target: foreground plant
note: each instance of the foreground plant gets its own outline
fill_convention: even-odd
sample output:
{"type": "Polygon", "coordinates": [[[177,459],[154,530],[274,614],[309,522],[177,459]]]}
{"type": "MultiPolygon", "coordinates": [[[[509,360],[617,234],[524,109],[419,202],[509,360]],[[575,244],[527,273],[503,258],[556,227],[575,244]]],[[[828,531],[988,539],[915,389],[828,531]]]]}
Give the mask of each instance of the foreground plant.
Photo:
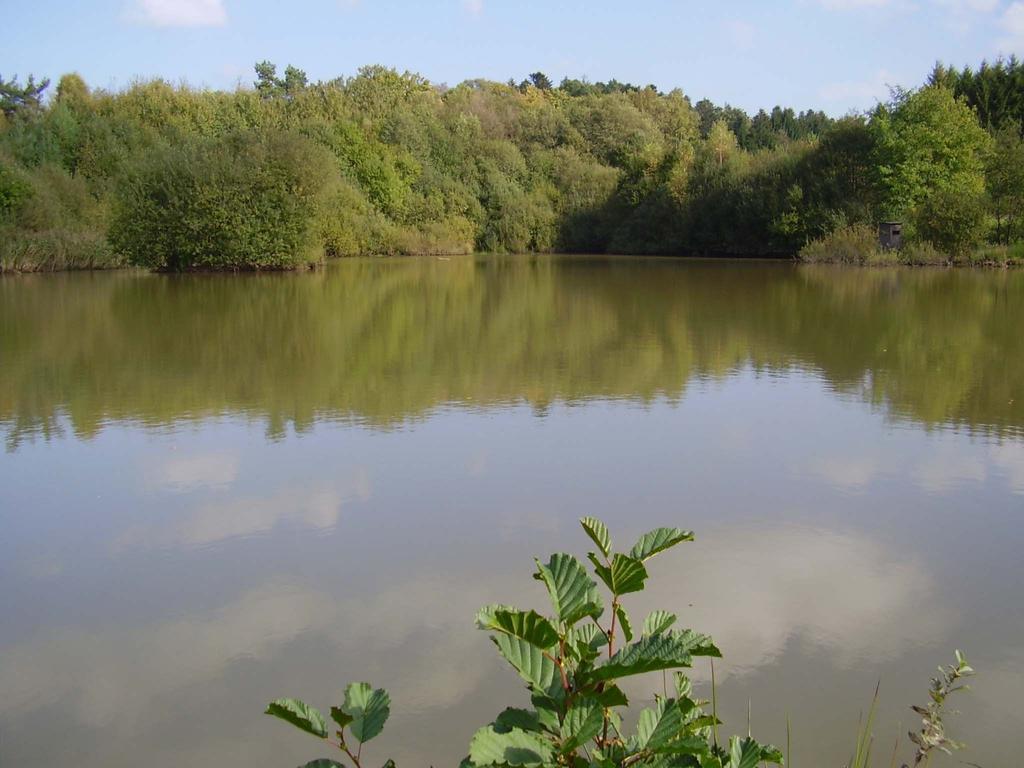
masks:
{"type": "Polygon", "coordinates": [[[477,627],[490,632],[500,653],[526,682],[531,695],[531,709],[508,708],[473,736],[463,767],[508,766],[564,766],[603,768],[638,766],[718,768],[752,768],[760,762],[782,764],[781,751],[748,738],[730,738],[727,749],[717,744],[717,718],[703,710],[707,702],[693,698],[690,679],[682,672],[675,672],[675,696],[655,695],[655,706],[641,710],[635,731],[626,734],[620,712],[629,702],[618,683],[624,678],[653,672],[691,668],[694,656],[721,657],[710,637],[687,629],[673,629],[677,616],[665,610],[653,611],[634,632],[634,624],[622,602],[624,597],[644,590],[648,576],[646,561],[679,543],[693,540],[693,533],[676,528],[660,528],[643,535],[628,553],[614,552],[607,526],[592,517],[580,522],[598,551],[587,554],[595,574],[611,594],[607,613],[596,584],[580,561],[568,554],[553,554],[546,564],[538,561],[534,577],[545,585],[555,615],[550,617],[504,605],[485,606],[477,616],[477,627]]]}
{"type": "MultiPolygon", "coordinates": [[[[553,610],[552,617],[502,604],[486,605],[476,616],[477,627],[489,632],[498,651],[521,676],[530,692],[531,708],[508,707],[473,736],[461,768],[749,768],[785,762],[779,749],[747,737],[732,736],[726,745],[719,743],[715,704],[710,713],[704,709],[709,702],[695,698],[686,672],[695,657],[722,657],[709,636],[687,629],[674,629],[677,615],[660,609],[647,615],[636,631],[622,598],[643,591],[649,575],[645,563],[662,552],[694,538],[692,532],[676,528],[659,528],[642,535],[628,553],[614,552],[608,528],[598,519],[584,518],[579,522],[598,550],[587,554],[594,574],[610,593],[608,609],[583,563],[571,555],[557,552],[544,563],[537,559],[534,577],[545,585],[553,610]],[[618,683],[625,678],[653,672],[663,672],[663,695],[654,694],[654,706],[639,711],[636,728],[627,734],[621,713],[630,702],[618,683]],[[665,672],[674,670],[674,695],[669,697],[665,672]]],[[[361,746],[381,732],[390,712],[389,694],[366,683],[350,683],[345,692],[344,704],[330,708],[330,717],[338,726],[335,740],[330,739],[326,720],[318,710],[296,699],[277,699],[265,711],[341,750],[355,768],[361,768],[361,746]]],[[[957,664],[942,668],[931,684],[929,705],[913,709],[922,716],[922,730],[909,736],[917,746],[913,766],[927,765],[933,749],[948,753],[963,746],[946,737],[942,719],[947,696],[966,687],[958,681],[974,673],[961,652],[956,652],[957,664]]],[[[878,688],[848,767],[865,768],[871,764],[872,731],[878,688]]],[[[351,768],[326,757],[306,764],[303,768],[351,768]]],[[[714,699],[714,668],[712,660],[712,703],[714,699]]],[[[395,768],[390,759],[383,768],[395,768]]]]}
{"type": "Polygon", "coordinates": [[[919,731],[909,733],[909,738],[917,747],[912,765],[928,765],[932,754],[936,750],[949,754],[956,750],[962,749],[964,745],[947,737],[943,721],[946,700],[953,693],[963,690],[969,690],[969,686],[959,681],[974,674],[974,670],[969,666],[963,653],[955,650],[956,664],[938,668],[939,675],[932,678],[929,693],[930,700],[927,705],[911,707],[922,717],[922,725],[919,731]]]}
{"type": "MultiPolygon", "coordinates": [[[[955,650],[956,664],[938,668],[939,676],[932,678],[929,690],[929,703],[924,706],[912,706],[913,710],[922,717],[921,730],[908,732],[909,739],[916,747],[911,764],[903,763],[901,768],[908,768],[928,765],[935,749],[948,755],[965,747],[963,743],[952,740],[946,735],[943,719],[946,701],[952,693],[962,690],[970,690],[969,686],[959,682],[964,678],[975,674],[973,668],[968,665],[963,651],[955,650]]],[[[872,764],[872,748],[874,744],[873,724],[879,700],[879,688],[877,685],[866,719],[858,730],[857,740],[853,756],[844,768],[869,768],[872,764]]],[[[895,766],[900,744],[898,738],[890,765],[895,766]]]]}
{"type": "MultiPolygon", "coordinates": [[[[330,717],[337,725],[336,742],[329,737],[327,722],[319,710],[297,699],[289,698],[278,699],[268,705],[265,714],[277,717],[341,750],[348,757],[355,768],[362,768],[361,753],[363,744],[380,734],[390,713],[390,696],[382,689],[373,689],[368,683],[350,683],[345,690],[344,703],[330,708],[330,717]],[[346,734],[346,729],[357,744],[354,753],[346,734]]],[[[323,758],[308,763],[302,768],[348,768],[345,764],[331,759],[323,758]]],[[[390,759],[384,764],[384,768],[394,768],[394,762],[390,759]]]]}

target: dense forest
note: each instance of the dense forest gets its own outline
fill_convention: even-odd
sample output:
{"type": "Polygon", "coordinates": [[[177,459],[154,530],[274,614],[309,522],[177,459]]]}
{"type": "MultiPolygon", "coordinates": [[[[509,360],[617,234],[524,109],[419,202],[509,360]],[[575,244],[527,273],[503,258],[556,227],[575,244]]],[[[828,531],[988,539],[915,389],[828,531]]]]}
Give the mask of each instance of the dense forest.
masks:
{"type": "Polygon", "coordinates": [[[254,85],[227,93],[147,80],[115,92],[91,90],[79,75],[65,74],[51,92],[48,81],[0,79],[0,268],[12,270],[137,265],[170,270],[217,268],[288,268],[346,255],[549,251],[655,254],[794,255],[820,260],[938,262],[1019,260],[1024,229],[1024,65],[1012,59],[957,72],[939,64],[922,88],[895,91],[871,112],[838,118],[780,107],[751,116],[734,107],[624,83],[563,80],[557,87],[540,71],[518,83],[471,80],[450,88],[380,66],[364,67],[354,76],[311,84],[300,69],[259,62],[254,85]],[[880,219],[904,222],[906,247],[899,253],[879,252],[873,228],[880,219]]]}

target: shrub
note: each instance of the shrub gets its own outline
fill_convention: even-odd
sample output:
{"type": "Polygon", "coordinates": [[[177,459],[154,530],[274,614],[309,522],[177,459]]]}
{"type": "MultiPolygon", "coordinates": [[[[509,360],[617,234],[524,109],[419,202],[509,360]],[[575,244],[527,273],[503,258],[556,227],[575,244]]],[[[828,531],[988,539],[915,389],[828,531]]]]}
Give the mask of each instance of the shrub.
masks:
{"type": "Polygon", "coordinates": [[[321,261],[324,252],[320,229],[327,194],[337,179],[336,163],[326,151],[309,140],[295,134],[243,132],[212,139],[197,139],[182,145],[153,152],[139,161],[129,172],[118,194],[110,232],[111,242],[135,264],[163,270],[292,268],[321,261]]]}
{"type": "Polygon", "coordinates": [[[855,264],[876,263],[888,263],[895,261],[895,253],[890,256],[884,253],[880,247],[877,232],[873,227],[865,224],[856,224],[838,229],[823,237],[809,242],[799,252],[799,259],[808,262],[834,262],[855,264]]]}
{"type": "Polygon", "coordinates": [[[985,226],[985,210],[981,197],[965,190],[935,189],[913,210],[914,228],[919,237],[931,243],[940,250],[954,257],[962,257],[978,246],[984,234],[985,226]]]}
{"type": "Polygon", "coordinates": [[[950,257],[936,248],[931,242],[924,240],[915,240],[904,246],[900,252],[900,262],[908,265],[923,266],[932,266],[949,265],[950,257]]]}

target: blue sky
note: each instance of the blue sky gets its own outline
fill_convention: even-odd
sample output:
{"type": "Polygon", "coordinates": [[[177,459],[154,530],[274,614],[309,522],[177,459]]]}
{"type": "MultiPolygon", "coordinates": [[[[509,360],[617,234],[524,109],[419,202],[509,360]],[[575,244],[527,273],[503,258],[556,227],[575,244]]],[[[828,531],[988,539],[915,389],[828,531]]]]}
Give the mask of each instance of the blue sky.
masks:
{"type": "Polygon", "coordinates": [[[507,0],[9,0],[2,0],[6,34],[0,61],[0,75],[57,75],[76,70],[93,86],[116,89],[139,77],[157,76],[214,88],[252,81],[252,63],[263,58],[304,68],[313,80],[351,73],[362,64],[379,63],[419,72],[434,81],[452,84],[475,76],[505,81],[540,69],[557,81],[564,76],[622,80],[683,90],[695,100],[705,96],[754,110],[779,103],[797,108],[820,108],[834,114],[868,107],[887,93],[887,85],[919,85],[937,59],[963,66],[1002,54],[1024,53],[1024,0],[735,0],[714,3],[691,0],[571,1],[507,0]]]}

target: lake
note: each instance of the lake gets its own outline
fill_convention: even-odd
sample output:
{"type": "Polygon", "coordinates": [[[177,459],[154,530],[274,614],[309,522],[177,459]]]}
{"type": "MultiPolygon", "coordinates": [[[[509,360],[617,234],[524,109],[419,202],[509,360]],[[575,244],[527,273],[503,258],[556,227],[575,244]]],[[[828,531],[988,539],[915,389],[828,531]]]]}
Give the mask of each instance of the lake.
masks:
{"type": "MultiPolygon", "coordinates": [[[[456,765],[474,731],[507,705],[527,702],[523,687],[472,620],[485,602],[546,608],[532,557],[589,549],[577,518],[601,516],[623,549],[648,528],[671,524],[695,530],[697,538],[652,562],[651,591],[625,603],[637,622],[653,606],[679,612],[682,625],[712,633],[725,657],[716,667],[720,711],[729,732],[746,732],[748,701],[754,735],[783,745],[789,716],[797,768],[841,765],[853,749],[858,717],[881,680],[876,750],[886,766],[897,736],[917,724],[908,705],[925,702],[929,676],[960,647],[980,673],[947,725],[970,750],[932,765],[1016,765],[1024,725],[1024,369],[1024,272],[806,267],[789,263],[543,256],[351,259],[305,274],[165,276],[131,272],[20,276],[0,280],[0,766],[290,767],[329,752],[261,711],[269,700],[287,694],[326,708],[352,679],[389,689],[393,714],[383,735],[363,752],[374,766],[393,756],[400,767],[456,765]]],[[[662,687],[656,674],[626,689],[639,704],[662,687]]],[[[709,693],[706,659],[693,670],[700,694],[709,693]]]]}

